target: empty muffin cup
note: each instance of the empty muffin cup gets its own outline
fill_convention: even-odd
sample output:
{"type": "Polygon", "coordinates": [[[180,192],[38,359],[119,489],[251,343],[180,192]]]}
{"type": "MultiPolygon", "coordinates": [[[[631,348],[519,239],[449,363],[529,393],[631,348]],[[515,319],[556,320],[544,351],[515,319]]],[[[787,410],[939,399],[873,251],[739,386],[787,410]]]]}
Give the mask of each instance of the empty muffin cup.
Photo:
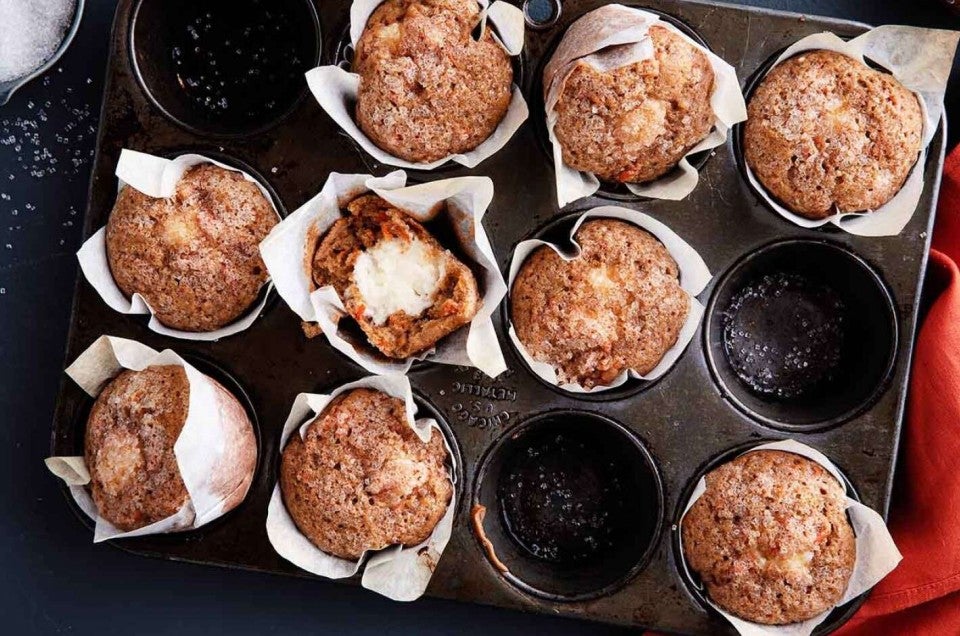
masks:
{"type": "Polygon", "coordinates": [[[256,133],[276,123],[292,112],[307,91],[302,74],[318,62],[320,54],[320,26],[314,3],[308,0],[217,0],[201,3],[179,0],[141,0],[134,9],[131,27],[130,54],[136,76],[150,99],[167,117],[193,132],[224,136],[256,133]]]}
{"type": "Polygon", "coordinates": [[[741,259],[720,280],[707,308],[705,343],[708,364],[723,393],[739,410],[771,427],[787,430],[818,430],[846,422],[874,402],[884,389],[893,369],[898,337],[896,309],[887,286],[869,264],[843,246],[820,240],[788,240],[767,245],[741,259]]]}
{"type": "Polygon", "coordinates": [[[653,459],[640,440],[621,424],[597,414],[563,410],[537,415],[509,431],[493,446],[482,461],[475,490],[472,515],[475,534],[492,565],[511,583],[526,593],[556,601],[582,600],[607,594],[625,584],[645,566],[653,552],[662,523],[663,501],[661,482],[653,459]]]}

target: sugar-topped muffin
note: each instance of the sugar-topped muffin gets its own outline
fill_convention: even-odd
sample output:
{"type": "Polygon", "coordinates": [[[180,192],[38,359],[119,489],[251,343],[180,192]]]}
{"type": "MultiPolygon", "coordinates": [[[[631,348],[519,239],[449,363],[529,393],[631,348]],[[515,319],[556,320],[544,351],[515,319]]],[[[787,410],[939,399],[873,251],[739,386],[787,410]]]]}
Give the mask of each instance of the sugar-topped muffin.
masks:
{"type": "Polygon", "coordinates": [[[592,173],[606,182],[647,182],[666,174],[695,146],[711,132],[715,118],[710,102],[714,84],[714,73],[705,53],[682,37],[662,26],[654,25],[648,30],[654,53],[650,58],[608,71],[600,71],[584,61],[577,61],[565,79],[554,109],[557,117],[554,132],[561,147],[563,163],[577,170],[592,173]]]}
{"type": "Polygon", "coordinates": [[[107,225],[106,247],[111,273],[121,291],[129,297],[136,293],[144,297],[159,321],[167,327],[192,332],[213,331],[235,321],[252,307],[268,277],[258,246],[278,221],[277,215],[269,201],[256,185],[246,180],[240,173],[209,164],[201,164],[188,169],[177,185],[175,193],[171,198],[152,198],[128,186],[121,189],[107,225]]]}
{"type": "MultiPolygon", "coordinates": [[[[173,365],[147,367],[140,371],[125,370],[109,383],[98,396],[89,414],[85,436],[85,463],[90,474],[91,495],[100,515],[120,530],[131,531],[154,523],[177,513],[190,498],[181,475],[174,448],[186,421],[189,404],[190,387],[184,368],[173,365]]],[[[252,481],[257,455],[256,441],[251,424],[239,401],[211,379],[221,413],[229,414],[231,422],[222,441],[228,448],[228,468],[211,477],[209,488],[224,495],[223,511],[231,510],[242,501],[252,481]]]]}
{"type": "Polygon", "coordinates": [[[477,0],[385,0],[372,14],[357,44],[353,70],[361,77],[355,113],[358,125],[375,144],[395,156],[411,162],[431,162],[453,154],[470,151],[489,138],[505,115],[512,97],[513,72],[509,55],[495,39],[489,26],[478,40],[471,35],[480,20],[480,8],[477,0]]]}
{"type": "Polygon", "coordinates": [[[404,400],[370,389],[354,389],[336,397],[308,427],[304,438],[295,430],[283,452],[280,470],[280,483],[284,504],[299,530],[318,548],[340,558],[356,560],[367,550],[378,550],[393,545],[414,546],[426,540],[445,513],[452,499],[453,489],[447,468],[448,456],[441,433],[435,428],[429,441],[424,443],[407,423],[404,400]]]}
{"type": "Polygon", "coordinates": [[[608,384],[624,371],[633,369],[642,374],[650,372],[677,341],[689,309],[689,296],[679,285],[679,270],[673,258],[656,238],[637,226],[616,219],[600,219],[586,221],[576,232],[575,241],[581,246],[581,255],[568,262],[547,246],[538,247],[524,262],[513,284],[511,295],[512,320],[517,336],[531,357],[555,367],[560,383],[576,383],[586,388],[608,384]]]}
{"type": "Polygon", "coordinates": [[[796,454],[771,449],[746,453],[712,471],[706,477],[706,491],[691,507],[682,522],[683,551],[689,567],[698,574],[712,600],[725,610],[749,621],[764,624],[788,624],[810,619],[832,608],[842,599],[853,570],[856,554],[855,536],[845,513],[844,487],[818,463],[796,454]]]}
{"type": "Polygon", "coordinates": [[[469,268],[441,245],[418,221],[373,194],[359,197],[347,205],[347,215],[337,220],[318,242],[312,261],[313,281],[316,287],[333,286],[351,317],[355,319],[372,345],[389,358],[404,359],[428,349],[441,339],[469,323],[478,311],[480,300],[476,279],[469,268]]]}
{"type": "Polygon", "coordinates": [[[856,212],[876,209],[891,200],[901,188],[918,157],[922,146],[923,114],[917,97],[889,74],[875,70],[850,57],[832,51],[816,50],[801,53],[774,67],[759,85],[750,99],[744,134],[744,155],[747,163],[762,185],[790,210],[810,219],[821,219],[838,212],[856,212]]]}

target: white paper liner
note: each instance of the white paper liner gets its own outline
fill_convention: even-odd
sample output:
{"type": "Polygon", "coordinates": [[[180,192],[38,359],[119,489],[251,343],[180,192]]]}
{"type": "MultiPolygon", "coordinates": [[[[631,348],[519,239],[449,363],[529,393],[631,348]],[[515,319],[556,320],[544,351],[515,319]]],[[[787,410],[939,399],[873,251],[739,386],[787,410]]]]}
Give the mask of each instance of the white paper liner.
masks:
{"type": "Polygon", "coordinates": [[[696,298],[706,287],[712,276],[702,257],[688,244],[667,226],[644,213],[616,206],[603,206],[588,210],[579,217],[569,233],[570,240],[576,249],[574,254],[565,253],[563,247],[537,239],[523,241],[517,245],[512,258],[509,274],[509,287],[512,291],[515,279],[526,259],[539,247],[546,246],[553,250],[564,260],[568,262],[580,256],[580,247],[573,238],[584,221],[595,218],[611,218],[623,220],[646,230],[661,242],[676,262],[680,273],[680,286],[687,293],[690,303],[687,318],[679,333],[677,342],[664,355],[655,368],[645,375],[632,369],[622,372],[612,383],[588,389],[576,383],[560,384],[556,369],[550,364],[535,360],[526,349],[520,340],[511,321],[509,327],[509,335],[517,350],[533,372],[543,380],[564,390],[574,393],[592,393],[606,391],[622,385],[629,379],[654,380],[666,373],[681,356],[695,334],[704,313],[704,307],[696,298]]]}
{"type": "MultiPolygon", "coordinates": [[[[882,517],[875,511],[848,496],[846,500],[846,509],[856,536],[856,557],[853,571],[845,592],[837,606],[842,606],[869,590],[894,569],[902,558],[882,517]]],[[[766,625],[750,622],[724,611],[713,602],[704,589],[703,594],[709,604],[729,621],[742,636],[809,636],[817,626],[826,620],[833,608],[807,621],[785,625],[766,625]]],[[[847,491],[846,483],[836,466],[825,456],[817,450],[791,439],[758,445],[741,454],[763,450],[777,450],[800,455],[818,463],[831,473],[847,491]]],[[[676,529],[680,538],[680,561],[690,580],[696,580],[688,568],[682,546],[682,522],[688,511],[706,490],[706,478],[701,478],[694,490],[676,529]]]]}
{"type": "MultiPolygon", "coordinates": [[[[67,484],[74,500],[84,513],[95,522],[94,542],[145,535],[183,531],[200,527],[225,513],[224,504],[236,494],[236,489],[226,493],[216,492],[216,476],[224,471],[236,470],[224,441],[237,427],[232,413],[222,410],[217,396],[218,390],[213,381],[170,350],[158,352],[136,341],[109,336],[101,336],[66,369],[66,373],[90,396],[96,398],[108,382],[124,369],[139,371],[151,366],[172,365],[184,368],[189,385],[188,417],[174,446],[178,467],[189,497],[187,503],[174,515],[133,531],[123,532],[101,517],[87,488],[91,478],[83,457],[50,457],[45,460],[48,469],[67,484]]],[[[249,481],[239,487],[250,488],[249,481]]]]}
{"type": "Polygon", "coordinates": [[[960,32],[893,25],[884,25],[871,30],[847,42],[830,32],[817,33],[804,38],[787,48],[777,59],[771,68],[804,51],[823,49],[840,53],[864,63],[866,58],[886,69],[902,84],[917,95],[924,115],[922,149],[902,188],[890,201],[875,210],[866,212],[837,213],[823,219],[810,219],[792,212],[774,199],[746,163],[747,178],[763,199],[782,217],[801,227],[814,228],[830,224],[852,234],[862,236],[893,236],[900,233],[913,216],[923,192],[927,148],[936,131],[943,112],[943,100],[960,32]]]}
{"type": "Polygon", "coordinates": [[[407,373],[414,359],[428,358],[431,362],[475,367],[494,378],[507,369],[491,317],[506,293],[506,286],[482,223],[483,216],[493,197],[493,183],[488,177],[460,177],[405,187],[406,174],[399,169],[383,177],[364,175],[331,173],[321,192],[275,227],[261,244],[261,254],[280,296],[302,320],[318,325],[332,346],[372,373],[382,375],[407,373]],[[313,291],[309,268],[316,241],[342,214],[341,209],[358,196],[371,191],[423,223],[433,219],[445,206],[465,254],[483,269],[481,306],[469,325],[442,339],[433,350],[418,357],[400,361],[388,360],[369,346],[357,347],[338,333],[338,321],[348,315],[338,294],[331,285],[313,291]]]}
{"type": "MultiPolygon", "coordinates": [[[[275,485],[268,508],[266,527],[268,538],[278,554],[295,565],[318,576],[334,579],[354,576],[366,562],[361,580],[362,586],[396,601],[413,601],[423,595],[451,535],[456,504],[456,471],[455,458],[444,435],[444,441],[451,463],[450,479],[453,485],[453,494],[446,512],[428,538],[420,545],[407,547],[396,545],[373,553],[367,552],[356,562],[333,556],[319,549],[301,533],[285,508],[279,482],[275,485]]],[[[407,422],[422,441],[428,442],[434,429],[442,432],[434,419],[415,419],[417,408],[406,376],[371,376],[342,386],[327,395],[301,393],[297,396],[284,426],[279,447],[284,449],[291,434],[297,431],[302,437],[311,423],[340,394],[359,388],[373,389],[405,401],[407,422]]]]}
{"type": "MultiPolygon", "coordinates": [[[[137,292],[129,299],[117,285],[110,269],[106,246],[106,226],[88,238],[77,254],[82,273],[108,306],[121,314],[136,315],[150,314],[151,318],[148,325],[151,330],[166,336],[185,340],[200,341],[214,341],[243,331],[251,326],[265,306],[272,285],[269,281],[260,293],[261,299],[248,313],[233,323],[213,331],[205,332],[188,332],[167,327],[157,319],[146,300],[137,292]]],[[[129,186],[152,198],[168,198],[175,194],[177,184],[188,169],[198,164],[209,163],[224,169],[239,173],[248,181],[255,184],[280,218],[280,214],[269,192],[255,179],[245,172],[204,156],[193,154],[185,154],[171,160],[135,151],[123,149],[115,171],[119,181],[119,189],[129,186]]]]}
{"type": "Polygon", "coordinates": [[[655,52],[647,31],[655,24],[666,28],[700,50],[707,56],[715,77],[714,87],[710,99],[715,118],[713,130],[683,157],[677,167],[658,179],[642,184],[626,183],[626,187],[636,195],[656,199],[681,200],[693,191],[699,181],[699,172],[687,161],[690,155],[718,147],[724,143],[732,126],[747,119],[746,106],[734,68],[656,14],[612,3],[587,13],[572,24],[544,70],[544,82],[547,130],[553,150],[558,203],[561,208],[578,199],[590,196],[600,188],[600,180],[593,174],[576,170],[563,162],[561,146],[553,131],[558,116],[554,108],[569,74],[577,62],[585,62],[602,72],[607,72],[650,58],[655,52]]]}
{"type": "MultiPolygon", "coordinates": [[[[450,155],[432,162],[410,162],[390,154],[375,144],[359,127],[354,118],[354,106],[357,101],[360,76],[333,65],[314,68],[306,73],[308,87],[321,107],[362,149],[380,163],[407,169],[432,170],[451,161],[471,169],[498,151],[505,145],[528,117],[529,110],[520,88],[514,83],[510,103],[504,117],[489,138],[469,152],[450,155]]],[[[489,0],[476,0],[481,7],[481,21],[484,29],[488,20],[495,27],[494,38],[511,57],[519,55],[523,48],[525,23],[522,11],[509,3],[498,0],[489,5],[489,0]]],[[[355,49],[371,14],[385,0],[353,0],[350,13],[350,29],[351,43],[355,49]]]]}

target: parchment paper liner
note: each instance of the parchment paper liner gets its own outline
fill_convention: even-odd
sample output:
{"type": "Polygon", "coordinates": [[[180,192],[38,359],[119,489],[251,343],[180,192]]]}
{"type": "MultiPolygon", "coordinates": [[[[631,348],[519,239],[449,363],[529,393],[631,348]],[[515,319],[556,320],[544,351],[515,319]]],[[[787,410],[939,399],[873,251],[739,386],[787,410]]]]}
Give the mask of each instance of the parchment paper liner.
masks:
{"type": "MultiPolygon", "coordinates": [[[[372,549],[355,562],[333,556],[320,550],[301,533],[285,508],[279,482],[275,485],[268,508],[266,527],[269,540],[278,554],[295,565],[316,575],[332,579],[351,577],[364,567],[361,586],[396,601],[412,601],[423,595],[451,535],[457,499],[455,457],[445,436],[443,437],[451,464],[450,480],[453,485],[453,494],[445,514],[425,542],[415,546],[394,545],[380,550],[372,549]]],[[[405,400],[407,423],[424,443],[429,441],[433,428],[443,432],[434,419],[415,419],[417,408],[406,376],[370,376],[342,386],[327,395],[302,393],[297,396],[283,429],[280,442],[281,454],[294,430],[303,436],[311,423],[336,396],[357,388],[369,388],[405,400]]]]}
{"type": "MultiPolygon", "coordinates": [[[[847,589],[837,607],[844,605],[869,590],[894,569],[902,558],[883,519],[878,513],[848,496],[846,500],[848,514],[856,536],[856,558],[853,571],[847,589]]],[[[747,621],[722,610],[707,595],[706,590],[702,590],[703,596],[711,606],[727,619],[742,636],[809,636],[817,626],[826,620],[834,608],[806,621],[787,625],[764,625],[747,621]]],[[[740,454],[763,450],[779,450],[800,455],[816,462],[829,471],[841,484],[846,492],[846,483],[837,467],[822,453],[804,444],[789,439],[782,441],[758,445],[740,454]]],[[[688,511],[706,489],[705,478],[701,478],[684,509],[680,522],[675,529],[678,533],[680,550],[679,562],[691,581],[697,580],[688,568],[682,545],[682,522],[688,511]]]]}
{"type": "Polygon", "coordinates": [[[561,208],[571,202],[592,195],[600,188],[600,180],[591,173],[577,171],[564,163],[560,144],[553,131],[557,118],[554,108],[560,96],[567,77],[577,62],[583,61],[604,73],[650,58],[654,50],[647,31],[655,24],[666,28],[700,50],[707,56],[715,77],[710,101],[715,117],[713,130],[686,154],[674,169],[658,179],[642,184],[623,184],[636,195],[656,199],[681,200],[693,191],[699,181],[699,173],[687,160],[690,155],[718,147],[725,142],[731,126],[747,119],[745,103],[734,68],[658,15],[645,11],[613,3],[587,13],[570,26],[544,70],[543,79],[547,131],[553,150],[558,201],[561,208]]]}
{"type": "MultiPolygon", "coordinates": [[[[306,73],[307,84],[318,103],[349,137],[377,161],[383,164],[409,169],[432,170],[450,161],[472,168],[498,151],[505,145],[528,117],[528,107],[519,87],[514,82],[511,101],[504,117],[491,135],[477,147],[465,153],[455,154],[427,163],[410,162],[390,154],[375,144],[359,127],[353,117],[361,77],[335,65],[313,68],[306,73]]],[[[523,48],[525,23],[522,10],[501,0],[489,4],[489,0],[476,0],[481,7],[481,29],[485,29],[488,19],[495,29],[494,38],[511,57],[519,55],[523,48]]],[[[350,12],[350,36],[354,50],[371,14],[385,0],[354,0],[350,12]]]]}
{"type": "MultiPolygon", "coordinates": [[[[166,336],[185,340],[200,341],[214,341],[246,330],[257,318],[267,302],[267,297],[272,285],[269,281],[260,293],[260,299],[247,314],[232,323],[214,331],[204,332],[188,332],[167,327],[158,320],[146,300],[137,292],[129,299],[117,285],[111,271],[106,251],[106,225],[89,238],[81,247],[77,254],[81,270],[87,280],[109,307],[122,314],[135,315],[149,314],[151,318],[148,325],[151,330],[166,336]]],[[[224,169],[239,173],[248,181],[255,184],[270,204],[280,220],[281,216],[270,194],[261,183],[243,171],[204,156],[195,154],[185,154],[171,160],[135,151],[123,149],[116,170],[120,189],[130,186],[152,198],[167,198],[174,195],[178,182],[188,169],[198,164],[209,163],[224,169]]]]}
{"type": "Polygon", "coordinates": [[[280,296],[302,320],[318,325],[332,346],[372,373],[383,375],[407,372],[414,359],[429,358],[432,362],[475,367],[494,378],[506,369],[506,364],[490,317],[506,294],[506,287],[481,222],[493,196],[493,183],[488,177],[460,177],[405,187],[406,174],[400,169],[381,178],[368,175],[331,173],[321,192],[276,226],[260,246],[262,256],[280,296]],[[339,296],[331,285],[312,291],[312,259],[316,242],[342,214],[341,209],[358,196],[371,191],[423,223],[432,219],[445,207],[465,254],[483,269],[483,278],[477,281],[482,292],[481,306],[470,324],[442,339],[433,351],[402,361],[389,360],[367,345],[358,347],[338,333],[338,322],[343,317],[349,317],[339,296]]]}
{"type": "Polygon", "coordinates": [[[91,397],[97,397],[106,385],[124,369],[140,370],[157,365],[173,365],[183,367],[189,383],[189,403],[186,421],[174,446],[174,450],[181,476],[189,495],[187,503],[174,515],[134,531],[123,532],[101,517],[86,486],[91,479],[83,457],[51,457],[45,460],[48,469],[68,485],[75,502],[88,517],[95,521],[94,543],[112,539],[183,531],[197,528],[218,518],[242,501],[251,484],[251,475],[245,475],[232,447],[226,441],[244,426],[253,427],[240,403],[224,401],[213,381],[170,350],[158,352],[136,341],[109,336],[101,336],[66,369],[66,373],[91,397]],[[226,492],[218,491],[217,482],[232,484],[226,492]]]}
{"type": "Polygon", "coordinates": [[[891,236],[899,234],[913,216],[923,192],[927,149],[936,131],[943,112],[943,100],[960,32],[893,25],[884,25],[871,30],[849,41],[845,41],[829,31],[807,36],[785,50],[766,73],[787,59],[804,51],[822,49],[838,52],[865,63],[865,57],[891,72],[893,76],[918,97],[924,117],[922,150],[901,189],[889,202],[871,212],[837,213],[824,219],[814,220],[798,215],[777,202],[760,182],[749,166],[744,162],[748,180],[760,195],[779,215],[797,225],[807,228],[820,227],[829,223],[851,234],[862,236],[891,236]]]}
{"type": "Polygon", "coordinates": [[[688,295],[690,302],[687,318],[679,333],[677,343],[668,350],[655,368],[647,374],[641,374],[632,369],[622,372],[610,385],[600,385],[587,389],[578,384],[559,384],[556,369],[550,364],[538,361],[531,357],[517,335],[511,319],[509,329],[509,335],[518,352],[533,372],[543,380],[564,390],[574,393],[589,393],[600,392],[621,386],[629,379],[654,380],[666,373],[680,357],[692,339],[702,319],[704,307],[696,298],[706,287],[712,276],[705,262],[693,248],[664,224],[643,213],[625,208],[613,206],[603,206],[588,210],[580,216],[570,231],[569,237],[575,248],[573,255],[564,252],[562,247],[539,239],[526,240],[518,244],[512,257],[509,274],[509,286],[512,291],[515,279],[526,259],[540,246],[547,246],[568,262],[580,256],[580,249],[574,238],[577,231],[586,220],[597,218],[610,218],[622,220],[642,228],[658,239],[666,248],[678,265],[681,287],[688,295]]]}

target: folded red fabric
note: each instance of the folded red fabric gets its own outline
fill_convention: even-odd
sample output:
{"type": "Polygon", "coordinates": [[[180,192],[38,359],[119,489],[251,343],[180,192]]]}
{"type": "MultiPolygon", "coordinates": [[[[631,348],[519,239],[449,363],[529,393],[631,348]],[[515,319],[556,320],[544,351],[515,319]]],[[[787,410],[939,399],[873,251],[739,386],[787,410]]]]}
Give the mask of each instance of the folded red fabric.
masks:
{"type": "Polygon", "coordinates": [[[960,268],[960,148],[955,148],[946,161],[925,291],[933,301],[919,331],[915,350],[907,413],[900,451],[901,458],[890,521],[890,529],[904,558],[899,567],[879,584],[855,617],[837,633],[846,636],[886,634],[960,634],[960,268]]]}

